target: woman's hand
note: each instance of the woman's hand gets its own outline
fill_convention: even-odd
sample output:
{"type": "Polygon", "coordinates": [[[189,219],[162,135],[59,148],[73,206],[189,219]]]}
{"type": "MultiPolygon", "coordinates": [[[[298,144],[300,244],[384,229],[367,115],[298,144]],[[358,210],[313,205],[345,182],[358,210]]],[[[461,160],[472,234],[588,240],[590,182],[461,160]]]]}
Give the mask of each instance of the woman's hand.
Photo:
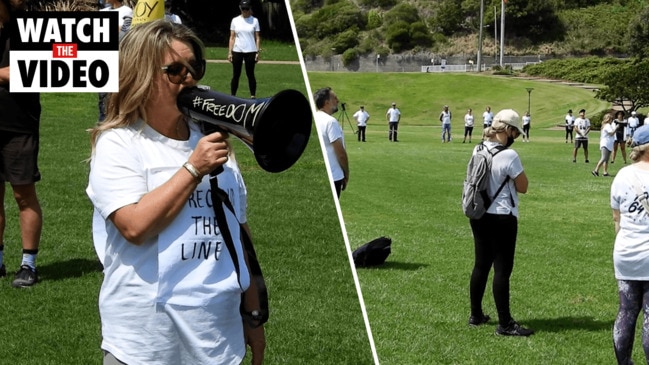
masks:
{"type": "Polygon", "coordinates": [[[198,171],[200,175],[199,179],[213,171],[227,162],[229,153],[228,134],[224,132],[214,132],[214,133],[207,135],[200,139],[195,149],[189,159],[189,161],[198,171]]]}
{"type": "Polygon", "coordinates": [[[232,53],[228,53],[227,58],[227,59],[231,64],[232,62],[232,53]]]}

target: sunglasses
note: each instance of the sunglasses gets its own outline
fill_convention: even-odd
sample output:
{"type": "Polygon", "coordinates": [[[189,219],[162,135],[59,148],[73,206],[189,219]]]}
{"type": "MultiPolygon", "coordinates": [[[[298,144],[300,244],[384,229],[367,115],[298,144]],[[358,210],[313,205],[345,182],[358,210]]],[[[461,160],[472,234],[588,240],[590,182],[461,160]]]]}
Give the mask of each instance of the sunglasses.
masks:
{"type": "Polygon", "coordinates": [[[243,11],[249,11],[250,9],[250,7],[241,7],[240,9],[243,11]]]}
{"type": "Polygon", "coordinates": [[[185,80],[188,74],[191,74],[193,79],[197,81],[203,78],[205,71],[206,64],[205,60],[192,60],[186,64],[178,62],[173,63],[162,67],[163,72],[166,73],[169,81],[174,84],[182,84],[185,80]]]}

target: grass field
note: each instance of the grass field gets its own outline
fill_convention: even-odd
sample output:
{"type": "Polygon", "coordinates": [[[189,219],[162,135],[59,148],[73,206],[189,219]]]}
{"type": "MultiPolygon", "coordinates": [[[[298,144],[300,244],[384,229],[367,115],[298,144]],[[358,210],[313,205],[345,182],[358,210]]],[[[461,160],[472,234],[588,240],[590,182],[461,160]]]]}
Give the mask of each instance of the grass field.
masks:
{"type": "MultiPolygon", "coordinates": [[[[312,89],[327,85],[333,87],[341,101],[347,102],[349,116],[363,103],[371,116],[366,144],[357,142],[350,126],[343,122],[351,172],[348,189],[342,194],[340,203],[351,247],[355,248],[374,238],[385,235],[393,239],[392,254],[382,268],[357,270],[380,364],[610,364],[615,362],[612,346],[612,326],[617,309],[617,294],[612,265],[614,230],[609,203],[610,178],[594,178],[590,173],[599,158],[597,131],[591,134],[590,163],[585,165],[581,149],[576,163],[572,163],[572,145],[564,143],[564,131],[554,128],[569,108],[577,110],[583,107],[592,113],[607,106],[592,98],[591,92],[560,85],[487,76],[448,74],[356,74],[308,73],[312,89]],[[533,87],[531,143],[517,141],[513,146],[519,153],[530,182],[528,194],[521,195],[517,257],[511,283],[511,305],[514,318],[538,332],[530,338],[502,338],[494,335],[496,312],[489,283],[484,302],[485,312],[493,317],[491,323],[479,328],[469,328],[469,278],[473,262],[473,242],[468,220],[461,212],[460,198],[467,162],[474,144],[462,143],[462,118],[468,106],[482,113],[484,105],[490,104],[495,112],[509,106],[523,113],[527,106],[526,87],[533,87]],[[389,143],[384,115],[391,101],[396,101],[403,114],[399,134],[400,143],[389,143]],[[442,104],[448,104],[454,113],[452,143],[442,144],[438,117],[442,104]]],[[[637,363],[645,362],[637,335],[634,357],[637,363]]],[[[617,160],[609,171],[614,175],[621,166],[617,160]]]]}
{"type": "MultiPolygon", "coordinates": [[[[267,339],[266,364],[369,364],[373,363],[367,334],[318,140],[314,129],[305,154],[290,170],[272,175],[258,167],[252,154],[238,141],[233,142],[249,193],[249,221],[262,267],[266,276],[270,297],[271,317],[266,327],[267,339]]],[[[43,178],[37,187],[44,214],[44,225],[38,263],[41,282],[32,288],[21,290],[11,288],[12,275],[0,280],[0,364],[31,365],[101,364],[101,336],[97,302],[102,275],[91,241],[91,223],[92,208],[85,194],[90,146],[86,130],[95,124],[97,115],[96,94],[42,94],[42,105],[40,166],[43,178]]],[[[260,65],[257,70],[259,86],[258,97],[266,97],[286,88],[294,88],[306,94],[301,68],[294,65],[260,65]]],[[[20,240],[16,205],[11,196],[11,188],[6,186],[7,231],[5,237],[5,262],[9,271],[15,271],[20,263],[20,240]]],[[[216,90],[228,91],[231,66],[226,64],[209,64],[205,83],[216,90]]],[[[247,80],[242,75],[242,86],[247,80]]]]}

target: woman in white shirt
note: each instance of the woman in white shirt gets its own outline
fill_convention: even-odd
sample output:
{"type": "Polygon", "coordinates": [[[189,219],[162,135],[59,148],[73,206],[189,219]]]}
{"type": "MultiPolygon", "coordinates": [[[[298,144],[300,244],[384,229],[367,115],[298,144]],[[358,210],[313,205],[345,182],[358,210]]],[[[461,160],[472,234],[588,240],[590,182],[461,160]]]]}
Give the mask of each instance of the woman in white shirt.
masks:
{"type": "Polygon", "coordinates": [[[103,257],[104,277],[99,296],[104,364],[140,364],[163,365],[204,364],[241,364],[246,353],[246,341],[250,344],[255,364],[261,363],[265,341],[263,326],[254,327],[243,321],[240,306],[245,292],[244,311],[256,311],[256,302],[246,300],[256,285],[250,278],[242,242],[241,224],[246,231],[246,190],[238,168],[230,158],[227,136],[219,132],[204,135],[198,124],[183,115],[177,107],[178,96],[184,88],[195,86],[205,73],[204,45],[188,27],[162,19],[139,25],[129,31],[121,43],[119,55],[120,89],[109,97],[106,120],[92,130],[92,155],[87,193],[100,217],[93,218],[93,230],[103,257]],[[218,174],[218,188],[224,190],[233,206],[232,212],[224,208],[225,224],[216,222],[214,205],[205,203],[213,200],[205,194],[213,189],[208,174],[220,168],[224,171],[218,174]],[[231,233],[232,248],[224,248],[225,236],[226,226],[231,233]]]}
{"type": "Polygon", "coordinates": [[[604,172],[603,176],[610,176],[608,172],[608,163],[613,147],[615,139],[615,135],[618,127],[618,124],[611,123],[613,118],[611,114],[606,114],[603,119],[600,131],[600,145],[601,157],[592,173],[595,177],[599,177],[599,169],[603,167],[604,172]]]}
{"type": "Polygon", "coordinates": [[[242,14],[232,19],[230,29],[229,49],[227,59],[233,66],[233,76],[231,80],[231,94],[234,96],[237,92],[243,63],[245,63],[245,67],[250,93],[250,97],[254,99],[256,96],[256,80],[254,72],[255,66],[259,60],[260,44],[260,28],[258,19],[252,16],[251,4],[250,0],[241,0],[239,6],[242,14]]]}
{"type": "Polygon", "coordinates": [[[629,156],[634,163],[619,170],[611,186],[610,202],[614,219],[616,236],[613,253],[614,272],[618,285],[620,303],[613,330],[614,351],[619,364],[632,364],[632,353],[637,319],[642,310],[646,314],[642,326],[642,344],[647,362],[649,362],[649,322],[646,317],[649,310],[649,256],[649,211],[647,201],[649,194],[649,125],[638,128],[635,132],[631,144],[632,149],[629,156]]]}
{"type": "Polygon", "coordinates": [[[471,143],[472,132],[474,127],[474,117],[472,113],[472,109],[468,109],[467,113],[464,118],[464,125],[465,127],[463,144],[464,143],[466,142],[467,134],[469,138],[469,143],[471,143]]]}

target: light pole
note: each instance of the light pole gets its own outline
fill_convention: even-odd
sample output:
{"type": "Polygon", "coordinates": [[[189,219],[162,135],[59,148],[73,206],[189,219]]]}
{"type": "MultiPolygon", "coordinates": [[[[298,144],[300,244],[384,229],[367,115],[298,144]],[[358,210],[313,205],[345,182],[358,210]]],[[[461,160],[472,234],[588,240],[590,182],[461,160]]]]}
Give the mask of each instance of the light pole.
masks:
{"type": "Polygon", "coordinates": [[[527,113],[528,111],[531,115],[530,104],[531,106],[531,93],[533,90],[533,88],[526,88],[526,89],[528,93],[528,106],[527,113]]]}
{"type": "Polygon", "coordinates": [[[378,74],[379,70],[380,54],[377,54],[376,65],[376,71],[378,74]]]}
{"type": "Polygon", "coordinates": [[[482,54],[483,33],[483,29],[484,7],[484,0],[481,0],[480,9],[480,22],[478,48],[477,60],[478,66],[478,72],[481,72],[482,54]]]}

